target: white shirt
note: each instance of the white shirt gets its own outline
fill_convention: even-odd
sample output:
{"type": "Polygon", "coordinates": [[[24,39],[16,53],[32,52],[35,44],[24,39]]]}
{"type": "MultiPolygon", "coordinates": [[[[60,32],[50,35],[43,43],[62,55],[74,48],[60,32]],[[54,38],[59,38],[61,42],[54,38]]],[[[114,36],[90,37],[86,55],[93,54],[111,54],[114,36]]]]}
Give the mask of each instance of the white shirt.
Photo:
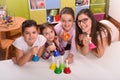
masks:
{"type": "Polygon", "coordinates": [[[26,41],[25,41],[23,36],[22,36],[18,38],[13,42],[13,46],[21,50],[25,53],[29,51],[31,48],[35,46],[38,46],[38,49],[45,44],[46,40],[46,38],[42,35],[38,35],[37,39],[36,40],[32,46],[32,47],[31,47],[27,45],[26,41]]]}

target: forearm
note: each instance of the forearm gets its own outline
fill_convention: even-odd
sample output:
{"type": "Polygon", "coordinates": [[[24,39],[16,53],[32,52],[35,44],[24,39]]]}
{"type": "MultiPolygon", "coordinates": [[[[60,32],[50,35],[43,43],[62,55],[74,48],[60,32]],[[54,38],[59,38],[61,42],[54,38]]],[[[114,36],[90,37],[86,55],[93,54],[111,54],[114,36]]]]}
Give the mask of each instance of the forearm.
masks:
{"type": "Polygon", "coordinates": [[[68,56],[68,57],[73,58],[74,57],[73,53],[69,53],[68,56]]]}
{"type": "Polygon", "coordinates": [[[59,44],[59,47],[57,44],[57,50],[61,53],[59,54],[64,55],[65,51],[64,47],[63,46],[59,44]]]}
{"type": "Polygon", "coordinates": [[[41,57],[45,49],[45,46],[43,46],[39,49],[38,53],[38,57],[41,57]]]}
{"type": "Polygon", "coordinates": [[[104,50],[98,50],[97,52],[93,51],[92,52],[96,57],[101,58],[103,56],[104,52],[104,50]]]}
{"type": "Polygon", "coordinates": [[[101,43],[100,39],[98,42],[97,51],[94,51],[93,49],[93,55],[94,53],[96,57],[101,58],[103,55],[107,45],[108,45],[107,42],[106,38],[107,37],[103,38],[103,43],[101,43]]]}
{"type": "Polygon", "coordinates": [[[19,59],[17,59],[17,64],[20,66],[24,65],[26,62],[31,61],[29,60],[33,57],[32,56],[31,52],[29,52],[27,53],[19,59]]]}

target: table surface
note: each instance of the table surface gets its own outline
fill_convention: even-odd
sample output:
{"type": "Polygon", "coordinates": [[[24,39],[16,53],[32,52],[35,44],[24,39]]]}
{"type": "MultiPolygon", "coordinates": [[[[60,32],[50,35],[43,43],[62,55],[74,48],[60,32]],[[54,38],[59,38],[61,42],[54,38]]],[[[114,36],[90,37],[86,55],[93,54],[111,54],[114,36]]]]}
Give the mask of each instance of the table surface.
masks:
{"type": "Polygon", "coordinates": [[[6,34],[7,38],[10,38],[10,31],[15,31],[13,30],[21,29],[22,22],[26,19],[25,18],[19,17],[12,17],[13,19],[13,24],[9,26],[5,25],[0,25],[0,40],[1,40],[3,36],[2,36],[1,32],[9,32],[6,34]]]}
{"type": "Polygon", "coordinates": [[[22,23],[25,19],[21,17],[13,17],[13,25],[9,26],[10,27],[3,25],[5,26],[0,26],[0,32],[4,32],[13,30],[18,29],[20,28],[22,23]]]}
{"type": "MultiPolygon", "coordinates": [[[[49,67],[51,63],[51,57],[50,59],[45,61],[46,60],[40,59],[40,61],[38,62],[29,62],[24,65],[21,67],[20,67],[16,65],[10,60],[0,61],[0,80],[120,80],[120,47],[120,42],[113,42],[110,47],[107,47],[105,52],[102,58],[97,58],[93,55],[90,53],[86,56],[81,55],[80,53],[76,53],[74,61],[75,62],[69,65],[71,72],[70,74],[60,73],[62,74],[55,74],[54,71],[50,70],[49,67]]],[[[57,57],[56,60],[60,58],[61,57],[57,57]]],[[[67,50],[66,53],[67,55],[67,50]]]]}

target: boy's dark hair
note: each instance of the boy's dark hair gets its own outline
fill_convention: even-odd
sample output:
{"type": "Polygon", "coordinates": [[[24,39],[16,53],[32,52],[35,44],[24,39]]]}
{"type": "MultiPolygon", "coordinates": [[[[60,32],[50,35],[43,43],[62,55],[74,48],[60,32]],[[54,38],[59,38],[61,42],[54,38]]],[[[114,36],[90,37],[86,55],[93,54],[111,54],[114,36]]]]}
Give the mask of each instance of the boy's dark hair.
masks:
{"type": "Polygon", "coordinates": [[[24,32],[25,28],[33,26],[36,27],[37,31],[38,30],[38,26],[36,22],[37,21],[31,20],[25,20],[22,24],[22,34],[24,32]]]}

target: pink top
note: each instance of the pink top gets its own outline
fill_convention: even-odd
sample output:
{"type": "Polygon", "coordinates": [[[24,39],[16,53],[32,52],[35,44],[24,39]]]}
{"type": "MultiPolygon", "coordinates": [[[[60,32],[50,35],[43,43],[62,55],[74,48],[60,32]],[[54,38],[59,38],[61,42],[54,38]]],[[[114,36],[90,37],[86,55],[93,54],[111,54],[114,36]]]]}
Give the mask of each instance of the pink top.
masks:
{"type": "Polygon", "coordinates": [[[74,53],[78,52],[77,51],[75,43],[75,24],[73,24],[73,25],[69,32],[70,33],[70,37],[69,41],[64,41],[61,37],[60,34],[61,30],[62,32],[62,27],[61,23],[57,23],[59,24],[55,25],[54,30],[55,28],[55,31],[58,36],[60,40],[61,45],[63,45],[63,47],[66,47],[68,42],[72,45],[71,46],[70,53],[74,55],[74,53]]]}

